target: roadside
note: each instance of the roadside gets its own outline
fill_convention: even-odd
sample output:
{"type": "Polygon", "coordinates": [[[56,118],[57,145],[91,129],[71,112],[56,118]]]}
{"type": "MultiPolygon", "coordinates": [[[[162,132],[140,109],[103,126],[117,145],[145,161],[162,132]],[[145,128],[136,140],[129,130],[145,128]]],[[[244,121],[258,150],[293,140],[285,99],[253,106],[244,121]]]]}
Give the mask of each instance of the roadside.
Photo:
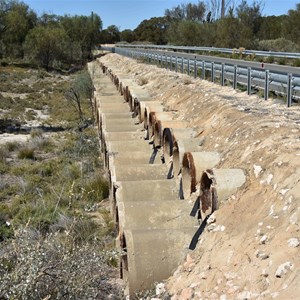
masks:
{"type": "Polygon", "coordinates": [[[88,73],[84,70],[68,76],[27,68],[12,66],[1,67],[0,108],[0,283],[0,299],[7,299],[104,299],[122,299],[122,288],[117,271],[118,255],[114,247],[115,229],[107,208],[108,183],[104,175],[102,161],[99,156],[97,131],[93,126],[93,117],[88,92],[88,73]],[[80,104],[81,116],[77,109],[80,104]]]}
{"type": "Polygon", "coordinates": [[[281,101],[273,100],[265,101],[255,96],[250,97],[244,93],[235,91],[231,89],[146,64],[138,63],[133,60],[113,54],[108,54],[100,60],[109,63],[141,85],[156,101],[162,101],[167,109],[176,112],[178,120],[187,120],[192,128],[196,129],[199,137],[204,137],[203,151],[218,151],[222,157],[218,168],[242,168],[247,176],[247,183],[238,193],[229,197],[215,214],[215,220],[210,228],[203,233],[195,251],[191,253],[166,284],[169,293],[173,295],[172,299],[258,299],[262,298],[297,299],[300,293],[298,283],[299,277],[299,238],[300,160],[300,114],[298,105],[287,109],[281,101]]]}

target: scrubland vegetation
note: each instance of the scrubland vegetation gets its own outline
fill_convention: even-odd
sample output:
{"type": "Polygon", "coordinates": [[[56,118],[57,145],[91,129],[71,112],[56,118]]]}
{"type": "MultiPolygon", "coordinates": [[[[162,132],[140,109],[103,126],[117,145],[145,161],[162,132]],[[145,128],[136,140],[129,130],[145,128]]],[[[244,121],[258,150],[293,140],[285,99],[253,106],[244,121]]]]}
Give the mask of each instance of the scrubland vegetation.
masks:
{"type": "Polygon", "coordinates": [[[113,299],[122,299],[121,290],[116,282],[117,274],[118,254],[114,247],[115,228],[109,213],[107,200],[109,189],[100,157],[97,133],[93,125],[93,118],[91,105],[92,93],[92,83],[87,71],[83,69],[72,75],[63,75],[12,65],[1,67],[1,80],[3,84],[0,88],[1,102],[0,114],[2,139],[13,137],[11,141],[3,141],[0,146],[0,299],[103,299],[109,297],[113,299]]]}

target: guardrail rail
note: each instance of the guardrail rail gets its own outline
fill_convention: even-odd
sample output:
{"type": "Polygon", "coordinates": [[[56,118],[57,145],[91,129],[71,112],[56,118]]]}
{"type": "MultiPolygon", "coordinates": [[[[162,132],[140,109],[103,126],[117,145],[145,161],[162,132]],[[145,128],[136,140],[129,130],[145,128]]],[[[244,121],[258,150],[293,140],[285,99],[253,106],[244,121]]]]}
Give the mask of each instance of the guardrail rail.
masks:
{"type": "MultiPolygon", "coordinates": [[[[267,64],[262,64],[257,62],[253,62],[215,57],[168,51],[131,47],[122,47],[119,45],[116,47],[100,47],[104,50],[110,51],[121,55],[136,59],[143,59],[150,63],[155,63],[163,67],[176,72],[186,73],[191,76],[198,77],[216,82],[218,80],[223,87],[227,81],[231,83],[233,88],[237,90],[238,84],[246,87],[248,95],[252,94],[254,89],[260,89],[264,91],[264,99],[268,100],[270,91],[286,97],[286,102],[288,107],[292,106],[293,99],[296,103],[300,98],[300,68],[267,64]]],[[[155,46],[151,45],[152,49],[155,46]]]]}

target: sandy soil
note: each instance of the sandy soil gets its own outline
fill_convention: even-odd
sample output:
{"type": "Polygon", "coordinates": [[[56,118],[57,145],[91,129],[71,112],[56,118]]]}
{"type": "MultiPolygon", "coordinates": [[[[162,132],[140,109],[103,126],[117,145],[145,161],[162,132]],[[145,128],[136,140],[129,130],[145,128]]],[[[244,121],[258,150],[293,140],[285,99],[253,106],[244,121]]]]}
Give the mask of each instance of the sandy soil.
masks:
{"type": "Polygon", "coordinates": [[[242,168],[247,175],[247,182],[241,190],[225,202],[215,214],[216,220],[215,225],[223,225],[226,230],[214,232],[206,230],[202,235],[195,251],[188,255],[186,262],[177,269],[166,285],[174,299],[300,299],[299,225],[300,217],[300,106],[286,108],[284,104],[273,100],[264,101],[256,96],[249,96],[244,93],[206,81],[189,77],[152,66],[139,63],[112,53],[101,58],[105,64],[113,65],[124,73],[128,73],[135,82],[148,82],[144,86],[154,99],[163,101],[168,109],[177,111],[179,119],[189,120],[191,127],[198,129],[199,136],[206,137],[202,148],[206,151],[218,151],[222,158],[218,168],[242,168]]]}
{"type": "Polygon", "coordinates": [[[19,142],[24,143],[28,141],[30,137],[30,134],[15,134],[3,133],[5,134],[0,134],[0,145],[3,145],[10,142],[14,143],[15,142],[19,142]]]}

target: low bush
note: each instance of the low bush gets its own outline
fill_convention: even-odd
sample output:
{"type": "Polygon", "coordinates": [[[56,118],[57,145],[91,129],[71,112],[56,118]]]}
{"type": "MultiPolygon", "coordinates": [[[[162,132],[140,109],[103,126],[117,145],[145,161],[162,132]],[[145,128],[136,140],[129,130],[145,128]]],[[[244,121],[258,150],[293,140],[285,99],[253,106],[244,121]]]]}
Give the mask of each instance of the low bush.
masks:
{"type": "Polygon", "coordinates": [[[300,50],[300,46],[297,44],[289,40],[282,38],[277,38],[279,39],[271,40],[262,40],[258,42],[258,50],[269,51],[292,52],[299,52],[300,50]]]}
{"type": "Polygon", "coordinates": [[[6,162],[6,158],[8,157],[8,149],[7,151],[6,147],[1,146],[0,149],[0,162],[6,162]]]}
{"type": "Polygon", "coordinates": [[[101,175],[97,175],[87,180],[87,181],[84,185],[84,194],[83,196],[85,200],[86,201],[96,203],[94,202],[99,202],[109,196],[109,184],[107,180],[101,175]]]}
{"type": "Polygon", "coordinates": [[[32,159],[32,160],[36,159],[35,154],[35,149],[31,147],[27,146],[23,146],[23,147],[19,149],[17,157],[20,159],[32,159]]]}
{"type": "Polygon", "coordinates": [[[296,59],[294,59],[293,64],[294,67],[300,67],[300,58],[296,59]]]}
{"type": "Polygon", "coordinates": [[[266,62],[272,64],[270,63],[274,63],[275,59],[274,56],[269,56],[266,58],[266,62]]]}
{"type": "Polygon", "coordinates": [[[278,64],[281,65],[286,65],[287,63],[287,59],[284,57],[282,57],[278,59],[278,64]]]}
{"type": "Polygon", "coordinates": [[[25,227],[15,232],[15,240],[13,244],[5,244],[0,255],[0,299],[18,299],[22,300],[33,299],[76,299],[80,300],[91,299],[124,299],[121,288],[114,279],[116,275],[117,270],[106,263],[119,254],[114,250],[103,250],[95,243],[82,243],[80,246],[75,244],[72,237],[65,234],[49,234],[45,239],[37,232],[25,227]]]}
{"type": "Polygon", "coordinates": [[[20,147],[20,143],[16,142],[9,142],[5,144],[5,148],[10,152],[12,152],[19,148],[20,147]]]}

